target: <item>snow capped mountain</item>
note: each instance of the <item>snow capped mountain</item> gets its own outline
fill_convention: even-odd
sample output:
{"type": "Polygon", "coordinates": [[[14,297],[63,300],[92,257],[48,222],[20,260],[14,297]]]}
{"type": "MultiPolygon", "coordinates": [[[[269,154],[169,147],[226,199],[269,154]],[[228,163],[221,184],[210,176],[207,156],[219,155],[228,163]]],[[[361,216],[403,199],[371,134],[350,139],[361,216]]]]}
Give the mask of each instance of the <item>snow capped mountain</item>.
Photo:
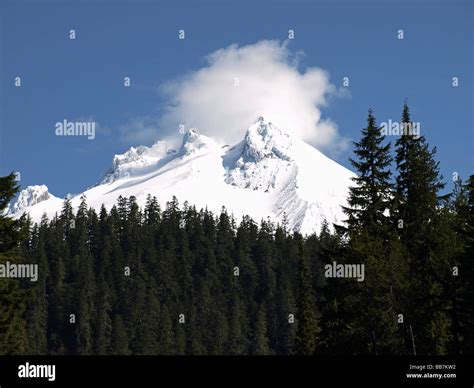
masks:
{"type": "Polygon", "coordinates": [[[141,147],[132,147],[123,154],[115,155],[111,167],[99,184],[113,183],[116,180],[144,174],[156,165],[157,162],[174,153],[175,153],[175,150],[166,148],[166,142],[158,141],[151,147],[139,146],[141,147]]]}
{"type": "MultiPolygon", "coordinates": [[[[84,192],[88,204],[98,210],[103,203],[110,210],[120,195],[126,197],[135,196],[139,205],[144,205],[148,194],[155,195],[162,204],[175,196],[182,202],[186,200],[198,208],[206,207],[217,214],[224,205],[238,219],[247,214],[257,221],[268,217],[280,223],[286,218],[289,227],[305,233],[319,232],[323,220],[333,223],[341,223],[344,218],[341,208],[345,204],[353,173],[325,156],[316,149],[300,139],[260,118],[249,127],[243,141],[232,147],[221,145],[192,129],[185,134],[179,150],[169,149],[165,142],[158,142],[150,147],[133,147],[121,155],[115,155],[110,169],[98,184],[84,192]]],[[[27,210],[34,221],[38,221],[45,212],[50,218],[61,211],[62,201],[50,195],[47,190],[29,188],[22,191],[44,193],[30,198],[24,193],[12,207],[10,213],[17,217],[27,210]]],[[[79,206],[81,193],[71,199],[73,207],[79,206]]]]}
{"type": "Polygon", "coordinates": [[[24,212],[28,208],[49,200],[51,202],[58,201],[62,204],[62,200],[51,195],[46,185],[34,185],[28,187],[20,192],[16,200],[10,208],[9,213],[14,214],[19,214],[24,212]]]}
{"type": "Polygon", "coordinates": [[[243,142],[233,149],[226,155],[225,160],[229,169],[226,179],[227,183],[243,188],[249,188],[255,190],[263,190],[267,192],[277,184],[276,180],[285,176],[283,172],[295,167],[291,155],[291,150],[293,145],[293,141],[288,134],[276,128],[270,123],[266,123],[262,117],[255,124],[249,127],[243,142]],[[236,158],[235,164],[232,157],[236,158]]]}
{"type": "Polygon", "coordinates": [[[180,150],[180,154],[184,156],[188,156],[201,150],[206,149],[207,145],[209,142],[208,138],[201,136],[195,129],[191,129],[184,135],[182,144],[180,150]]]}

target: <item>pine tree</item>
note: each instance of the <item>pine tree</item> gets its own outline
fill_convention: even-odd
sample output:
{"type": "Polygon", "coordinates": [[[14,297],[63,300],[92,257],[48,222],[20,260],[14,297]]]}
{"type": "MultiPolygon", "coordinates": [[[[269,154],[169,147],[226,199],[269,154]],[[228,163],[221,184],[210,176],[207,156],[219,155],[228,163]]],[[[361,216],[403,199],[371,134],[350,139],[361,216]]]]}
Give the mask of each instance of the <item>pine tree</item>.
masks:
{"type": "Polygon", "coordinates": [[[75,291],[76,299],[74,304],[77,308],[76,313],[76,336],[77,352],[80,354],[92,354],[93,350],[93,336],[92,323],[94,319],[95,308],[94,303],[97,297],[95,286],[94,261],[89,249],[88,226],[88,213],[87,209],[86,198],[82,196],[80,205],[75,220],[75,227],[71,239],[76,246],[71,246],[71,250],[74,256],[74,261],[77,266],[77,280],[73,282],[75,291]]]}
{"type": "MultiPolygon", "coordinates": [[[[439,171],[439,163],[435,160],[436,148],[429,150],[425,137],[413,134],[408,129],[406,134],[401,136],[396,143],[396,161],[398,174],[396,181],[397,202],[396,206],[400,233],[402,239],[412,251],[416,250],[420,245],[429,228],[428,224],[435,215],[439,200],[438,193],[444,186],[439,171]]],[[[409,129],[414,127],[406,102],[403,108],[402,119],[403,125],[409,129]]]]}
{"type": "Polygon", "coordinates": [[[440,199],[439,192],[444,186],[439,170],[439,163],[435,160],[436,148],[430,150],[427,142],[424,136],[420,136],[412,131],[414,125],[410,117],[409,108],[405,102],[402,115],[402,122],[406,130],[396,144],[396,161],[398,174],[396,184],[396,201],[394,211],[394,222],[398,227],[399,235],[408,255],[410,278],[410,283],[404,299],[405,320],[407,327],[411,327],[405,342],[415,344],[408,349],[413,353],[424,354],[441,354],[446,352],[449,339],[447,329],[450,325],[447,318],[445,308],[440,308],[439,299],[442,294],[442,283],[438,278],[437,269],[443,265],[444,258],[438,257],[434,250],[435,246],[439,245],[437,241],[439,234],[435,227],[439,222],[439,210],[440,199]]]}
{"type": "MultiPolygon", "coordinates": [[[[323,277],[320,284],[316,284],[316,292],[320,293],[322,297],[318,305],[321,311],[321,327],[320,340],[317,348],[318,354],[351,354],[354,350],[354,337],[352,332],[353,322],[355,317],[351,309],[348,308],[346,301],[353,291],[350,287],[347,287],[347,282],[343,282],[338,279],[329,279],[323,277]]],[[[334,262],[343,263],[343,259],[347,257],[347,246],[344,246],[340,237],[338,234],[332,234],[327,223],[323,223],[318,240],[318,244],[313,248],[316,250],[313,254],[318,257],[322,266],[330,265],[334,262]]]]}
{"type": "Polygon", "coordinates": [[[296,327],[294,318],[297,312],[294,285],[298,267],[297,263],[298,253],[292,253],[289,241],[287,230],[282,226],[276,228],[274,241],[275,245],[274,253],[276,265],[276,276],[277,280],[276,293],[276,305],[274,311],[275,317],[269,325],[270,337],[275,339],[273,346],[276,352],[280,354],[293,354],[295,345],[296,327]]]}
{"type": "Polygon", "coordinates": [[[457,298],[457,303],[453,308],[453,313],[456,315],[458,327],[454,327],[459,331],[459,353],[470,354],[474,354],[474,309],[472,301],[474,298],[474,200],[474,175],[471,175],[463,186],[457,201],[456,207],[458,219],[456,231],[461,241],[462,249],[457,258],[459,271],[459,275],[452,280],[456,282],[456,287],[453,293],[457,298]]]}
{"type": "Polygon", "coordinates": [[[391,162],[390,149],[390,143],[383,145],[385,138],[377,126],[373,112],[369,110],[367,121],[367,127],[362,130],[362,139],[358,142],[354,142],[355,148],[354,152],[358,159],[350,159],[351,164],[356,168],[358,175],[353,179],[355,186],[351,187],[348,202],[349,206],[343,208],[348,217],[347,222],[347,227],[352,230],[359,228],[367,229],[370,231],[380,230],[380,227],[387,224],[387,215],[386,213],[390,206],[390,199],[392,190],[392,186],[390,180],[391,173],[389,167],[391,162]]]}
{"type": "MultiPolygon", "coordinates": [[[[24,316],[27,300],[27,296],[24,291],[20,288],[19,279],[5,278],[0,278],[0,354],[22,354],[27,350],[28,342],[24,316]]],[[[4,215],[6,209],[10,202],[19,190],[14,173],[4,177],[0,177],[0,264],[4,265],[8,262],[12,264],[20,264],[20,252],[18,247],[21,238],[17,222],[4,215]]]]}
{"type": "Polygon", "coordinates": [[[352,331],[354,351],[375,354],[399,351],[401,339],[398,335],[396,302],[393,291],[399,286],[397,272],[401,267],[402,256],[393,254],[392,245],[396,243],[388,212],[392,209],[393,188],[390,179],[390,143],[384,145],[385,137],[377,126],[373,112],[369,110],[367,125],[362,131],[362,139],[355,144],[355,153],[358,159],[351,159],[352,165],[357,169],[358,175],[353,179],[356,185],[351,187],[348,202],[350,206],[343,209],[348,216],[347,227],[350,234],[345,257],[347,264],[364,265],[366,276],[363,282],[356,282],[351,279],[341,280],[343,291],[347,296],[338,303],[334,300],[332,305],[338,312],[336,316],[341,317],[340,311],[349,312],[345,323],[352,331]]]}
{"type": "Polygon", "coordinates": [[[301,235],[295,234],[295,238],[299,248],[299,255],[300,263],[298,283],[298,307],[297,322],[296,353],[303,355],[312,355],[316,347],[316,339],[318,331],[315,309],[315,301],[311,275],[311,270],[309,260],[304,248],[301,235]]]}
{"type": "MultiPolygon", "coordinates": [[[[258,275],[257,266],[253,258],[252,249],[255,243],[257,234],[257,227],[253,221],[248,217],[244,217],[237,231],[235,246],[236,246],[235,263],[239,270],[238,284],[239,284],[240,299],[246,307],[247,315],[252,317],[256,316],[258,305],[255,299],[255,295],[257,291],[258,275]]],[[[232,298],[236,298],[235,294],[232,298]]]]}
{"type": "Polygon", "coordinates": [[[43,223],[39,227],[36,224],[33,228],[31,235],[31,249],[25,254],[25,258],[32,259],[32,262],[38,264],[38,279],[32,287],[32,293],[28,306],[26,318],[28,323],[28,328],[29,344],[28,353],[39,355],[44,355],[48,353],[47,334],[48,308],[46,289],[46,280],[49,275],[49,271],[45,245],[45,237],[47,224],[43,223]]]}
{"type": "MultiPolygon", "coordinates": [[[[215,254],[217,266],[216,271],[217,269],[216,285],[213,290],[214,307],[219,311],[225,312],[230,306],[230,296],[231,290],[229,286],[234,281],[234,260],[233,258],[235,250],[234,241],[234,230],[231,219],[228,214],[225,208],[223,208],[219,217],[216,227],[215,250],[215,254]]],[[[219,325],[218,329],[224,331],[228,330],[223,325],[219,325]]]]}
{"type": "Polygon", "coordinates": [[[106,355],[111,353],[112,335],[113,325],[111,317],[112,306],[110,300],[110,292],[107,284],[102,278],[98,287],[98,298],[97,305],[95,329],[95,343],[94,354],[101,355],[106,355]]]}

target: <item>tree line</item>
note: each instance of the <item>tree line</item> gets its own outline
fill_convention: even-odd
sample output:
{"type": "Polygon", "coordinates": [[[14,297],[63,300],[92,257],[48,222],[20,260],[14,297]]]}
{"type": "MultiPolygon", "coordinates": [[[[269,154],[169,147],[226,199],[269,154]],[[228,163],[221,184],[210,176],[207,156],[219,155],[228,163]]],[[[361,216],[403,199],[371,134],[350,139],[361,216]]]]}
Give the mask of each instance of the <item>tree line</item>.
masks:
{"type": "MultiPolygon", "coordinates": [[[[40,223],[33,224],[27,214],[16,220],[6,217],[4,211],[18,190],[14,174],[0,178],[0,262],[38,264],[38,281],[0,278],[0,354],[187,354],[191,355],[394,354],[473,354],[474,174],[465,181],[456,179],[452,193],[441,195],[444,185],[436,158],[436,149],[430,148],[425,137],[408,134],[398,137],[393,150],[378,126],[373,112],[369,111],[366,125],[359,141],[354,143],[354,157],[351,161],[357,175],[350,190],[344,225],[324,225],[319,233],[307,236],[265,219],[258,223],[246,216],[238,222],[225,208],[218,214],[173,199],[163,205],[150,195],[142,209],[134,197],[122,198],[109,210],[102,206],[98,212],[87,205],[85,196],[75,213],[69,200],[65,200],[61,212],[51,220],[44,215],[40,223]],[[364,264],[365,280],[360,282],[352,278],[326,278],[324,266],[334,264],[364,264]]],[[[409,108],[405,103],[401,123],[411,124],[409,108]]]]}

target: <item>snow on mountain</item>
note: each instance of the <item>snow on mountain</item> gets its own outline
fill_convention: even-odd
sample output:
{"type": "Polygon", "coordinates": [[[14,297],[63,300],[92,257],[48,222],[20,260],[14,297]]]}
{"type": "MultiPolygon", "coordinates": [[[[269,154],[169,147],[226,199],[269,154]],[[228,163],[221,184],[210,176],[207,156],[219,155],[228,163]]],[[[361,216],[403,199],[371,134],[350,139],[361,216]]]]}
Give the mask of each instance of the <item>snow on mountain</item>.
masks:
{"type": "Polygon", "coordinates": [[[34,186],[29,186],[20,192],[16,200],[12,205],[8,213],[15,214],[19,214],[23,213],[26,209],[31,207],[37,205],[41,208],[41,203],[48,202],[45,209],[49,207],[51,203],[57,202],[57,203],[61,204],[62,200],[51,195],[46,185],[32,185],[34,186]]]}
{"type": "Polygon", "coordinates": [[[249,188],[255,190],[263,190],[267,192],[277,184],[276,180],[284,178],[286,174],[284,172],[290,170],[295,165],[292,163],[291,150],[293,145],[293,141],[288,134],[276,128],[270,123],[266,123],[263,118],[259,118],[259,120],[248,129],[244,141],[226,156],[225,160],[229,169],[226,179],[227,183],[243,188],[249,188]],[[234,164],[232,160],[233,156],[237,158],[234,164]]]}
{"type": "Polygon", "coordinates": [[[207,145],[209,142],[208,138],[201,136],[195,129],[191,129],[184,135],[182,144],[180,150],[181,155],[188,156],[194,153],[198,152],[203,149],[206,149],[207,145]]]}
{"type": "Polygon", "coordinates": [[[142,146],[138,147],[132,147],[123,154],[115,155],[111,167],[99,184],[111,183],[118,179],[127,178],[147,173],[151,169],[155,168],[157,162],[176,152],[172,149],[167,149],[166,143],[162,141],[158,141],[153,146],[149,147],[142,146]]]}
{"type": "MultiPolygon", "coordinates": [[[[115,156],[111,167],[99,184],[85,191],[88,204],[98,210],[103,202],[108,210],[113,206],[120,195],[126,197],[135,196],[139,205],[144,205],[148,194],[154,195],[162,204],[170,200],[174,194],[182,204],[185,200],[199,208],[206,207],[216,213],[224,206],[236,216],[237,220],[247,214],[257,221],[269,217],[278,223],[286,219],[289,227],[305,233],[319,232],[323,220],[333,223],[341,223],[344,218],[341,208],[345,204],[353,173],[325,156],[320,152],[300,139],[260,118],[257,122],[249,127],[243,141],[232,147],[223,146],[194,130],[187,132],[178,151],[168,149],[164,142],[158,142],[150,147],[133,147],[123,154],[115,156]]],[[[39,221],[44,211],[50,218],[61,211],[61,200],[52,196],[39,202],[27,202],[12,209],[13,216],[17,217],[25,211],[29,212],[34,221],[39,221]]],[[[80,202],[80,194],[72,198],[72,207],[77,207],[80,202]]]]}

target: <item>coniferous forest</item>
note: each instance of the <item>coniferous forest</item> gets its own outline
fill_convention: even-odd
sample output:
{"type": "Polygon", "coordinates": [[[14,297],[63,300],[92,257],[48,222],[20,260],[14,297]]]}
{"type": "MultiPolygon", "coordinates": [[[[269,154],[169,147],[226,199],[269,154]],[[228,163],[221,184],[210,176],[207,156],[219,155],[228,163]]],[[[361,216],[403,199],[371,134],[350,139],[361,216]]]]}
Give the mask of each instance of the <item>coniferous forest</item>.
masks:
{"type": "MultiPolygon", "coordinates": [[[[366,125],[354,147],[352,164],[357,176],[350,191],[344,225],[324,225],[318,235],[304,236],[270,220],[234,219],[230,209],[214,214],[174,198],[167,203],[159,203],[151,195],[143,209],[138,206],[134,197],[120,198],[111,210],[89,208],[85,197],[76,212],[66,199],[62,211],[53,219],[43,218],[39,224],[33,224],[27,215],[17,220],[6,217],[4,211],[19,189],[13,173],[0,179],[0,262],[39,264],[38,280],[0,279],[0,354],[64,355],[68,354],[237,355],[311,355],[368,354],[414,355],[472,354],[474,345],[473,305],[474,295],[474,176],[455,179],[453,192],[445,190],[446,182],[440,174],[435,151],[424,136],[403,135],[392,141],[382,135],[373,112],[369,111],[366,125]],[[348,278],[327,278],[324,265],[334,263],[365,264],[365,281],[348,278]]],[[[401,122],[411,123],[409,108],[404,105],[401,122]]]]}

